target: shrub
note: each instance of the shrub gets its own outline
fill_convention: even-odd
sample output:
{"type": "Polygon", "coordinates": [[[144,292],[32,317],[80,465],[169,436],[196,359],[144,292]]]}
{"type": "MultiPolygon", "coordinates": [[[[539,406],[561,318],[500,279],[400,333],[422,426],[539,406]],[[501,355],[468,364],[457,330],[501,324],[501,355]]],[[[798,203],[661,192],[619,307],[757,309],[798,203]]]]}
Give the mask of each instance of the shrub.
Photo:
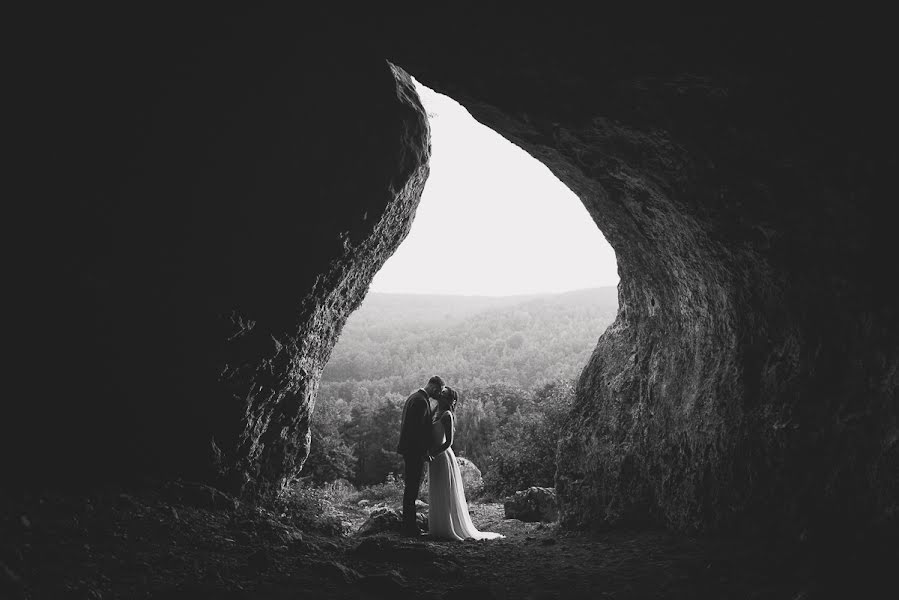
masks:
{"type": "Polygon", "coordinates": [[[363,487],[349,497],[348,500],[353,503],[357,503],[362,500],[367,500],[375,504],[381,503],[390,504],[401,504],[402,502],[404,487],[404,483],[402,479],[389,474],[386,481],[383,483],[363,487]]]}
{"type": "Polygon", "coordinates": [[[332,491],[325,489],[308,486],[299,480],[284,488],[277,498],[275,504],[282,518],[292,525],[304,531],[314,531],[329,535],[342,535],[347,533],[347,527],[342,514],[336,510],[332,491]]]}
{"type": "Polygon", "coordinates": [[[310,478],[318,484],[354,476],[356,458],[352,447],[341,437],[340,428],[343,423],[343,413],[346,409],[346,403],[335,402],[330,404],[320,404],[316,406],[311,427],[311,441],[309,455],[303,465],[302,472],[304,479],[310,478]]]}
{"type": "Polygon", "coordinates": [[[347,479],[339,479],[319,486],[324,498],[333,504],[337,505],[342,504],[346,504],[356,493],[356,488],[347,479]]]}
{"type": "MultiPolygon", "coordinates": [[[[480,469],[471,461],[464,457],[457,456],[456,460],[461,472],[466,500],[470,503],[476,499],[481,497],[483,492],[483,479],[480,469]]],[[[429,495],[429,487],[430,465],[426,468],[421,487],[420,496],[425,502],[430,502],[429,495]]]]}
{"type": "Polygon", "coordinates": [[[490,459],[484,477],[484,494],[488,497],[502,497],[532,486],[553,487],[556,467],[556,446],[573,401],[573,385],[566,382],[557,382],[544,387],[537,392],[533,401],[524,406],[510,417],[504,430],[504,435],[494,442],[490,459]]]}

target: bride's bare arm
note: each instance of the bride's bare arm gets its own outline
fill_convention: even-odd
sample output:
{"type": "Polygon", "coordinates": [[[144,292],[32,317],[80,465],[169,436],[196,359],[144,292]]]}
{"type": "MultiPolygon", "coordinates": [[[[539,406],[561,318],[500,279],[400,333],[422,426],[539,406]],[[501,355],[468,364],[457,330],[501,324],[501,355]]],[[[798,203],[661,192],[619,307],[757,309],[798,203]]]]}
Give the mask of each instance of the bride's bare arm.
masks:
{"type": "Polygon", "coordinates": [[[445,434],[445,442],[435,449],[431,454],[431,456],[436,457],[452,445],[454,437],[454,418],[453,413],[448,412],[440,419],[444,426],[445,434]]]}

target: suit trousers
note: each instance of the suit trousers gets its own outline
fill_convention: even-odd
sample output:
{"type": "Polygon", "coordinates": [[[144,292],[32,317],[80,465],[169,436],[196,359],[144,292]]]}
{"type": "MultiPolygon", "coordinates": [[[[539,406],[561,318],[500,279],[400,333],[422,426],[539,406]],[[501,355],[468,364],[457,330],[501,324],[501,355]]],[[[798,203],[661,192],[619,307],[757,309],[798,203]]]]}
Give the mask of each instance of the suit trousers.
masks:
{"type": "Polygon", "coordinates": [[[414,527],[416,523],[416,508],[415,503],[417,499],[422,478],[424,465],[426,461],[424,455],[412,455],[406,454],[404,458],[405,473],[404,477],[403,512],[403,521],[404,527],[414,527]]]}

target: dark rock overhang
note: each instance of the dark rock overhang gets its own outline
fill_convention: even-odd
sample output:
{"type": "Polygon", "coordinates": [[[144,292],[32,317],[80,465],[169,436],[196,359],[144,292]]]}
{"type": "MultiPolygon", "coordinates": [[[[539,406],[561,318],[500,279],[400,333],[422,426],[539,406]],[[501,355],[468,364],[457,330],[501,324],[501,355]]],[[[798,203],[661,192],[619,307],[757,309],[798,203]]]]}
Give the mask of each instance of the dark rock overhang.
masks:
{"type": "Polygon", "coordinates": [[[652,522],[687,530],[870,525],[895,514],[897,459],[897,338],[888,183],[897,164],[895,95],[886,76],[891,38],[863,19],[616,18],[490,10],[467,14],[361,14],[325,19],[313,12],[275,20],[272,15],[76,15],[76,19],[46,17],[33,63],[31,138],[49,140],[31,188],[43,227],[27,232],[42,248],[22,263],[29,289],[23,356],[53,355],[23,371],[43,386],[41,402],[16,404],[10,449],[29,448],[16,470],[38,476],[87,464],[78,477],[117,477],[136,472],[188,473],[258,494],[294,477],[308,449],[308,417],[320,372],[344,320],[361,299],[376,269],[405,237],[427,169],[425,121],[404,77],[387,60],[462,103],[480,120],[536,156],[577,193],[619,256],[621,311],[582,375],[570,433],[561,443],[558,482],[564,523],[577,528],[652,522]]]}

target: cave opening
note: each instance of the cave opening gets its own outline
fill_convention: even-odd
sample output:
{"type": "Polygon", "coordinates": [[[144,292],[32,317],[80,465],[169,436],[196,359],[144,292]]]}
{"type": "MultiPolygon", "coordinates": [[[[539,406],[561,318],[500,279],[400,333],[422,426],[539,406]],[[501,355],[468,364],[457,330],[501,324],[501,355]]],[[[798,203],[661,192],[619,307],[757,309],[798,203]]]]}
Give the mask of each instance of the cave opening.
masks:
{"type": "Polygon", "coordinates": [[[535,485],[552,488],[555,464],[552,454],[563,418],[571,407],[575,382],[603,331],[613,322],[617,313],[617,265],[615,254],[579,198],[541,162],[476,119],[459,103],[411,78],[430,124],[430,171],[409,234],[374,277],[365,299],[348,319],[324,369],[312,416],[310,453],[298,478],[319,485],[377,486],[401,478],[401,458],[394,453],[404,399],[436,372],[462,394],[457,412],[460,434],[453,446],[456,453],[471,462],[470,470],[487,475],[487,490],[478,480],[478,492],[501,496],[535,485]],[[488,470],[488,464],[511,460],[503,454],[500,432],[514,428],[521,438],[542,436],[539,459],[507,465],[502,480],[488,470]]]}
{"type": "Polygon", "coordinates": [[[28,145],[44,150],[31,183],[49,186],[24,224],[21,248],[40,247],[21,284],[7,286],[26,306],[10,315],[22,331],[22,371],[10,380],[31,387],[7,402],[0,536],[0,590],[15,597],[132,596],[205,580],[207,590],[241,593],[271,584],[314,590],[347,584],[337,595],[358,597],[357,584],[445,592],[448,572],[460,580],[459,593],[527,596],[551,587],[594,598],[597,581],[625,597],[646,583],[646,596],[853,596],[890,575],[897,536],[897,302],[891,272],[897,100],[888,74],[896,37],[865,13],[792,19],[755,10],[756,18],[589,19],[563,10],[548,20],[527,11],[447,11],[437,5],[433,15],[385,15],[348,30],[344,10],[331,29],[304,15],[310,35],[297,35],[298,21],[204,12],[195,19],[154,11],[108,28],[110,15],[43,13],[30,80],[16,89],[35,93],[28,145]],[[382,266],[408,234],[429,169],[427,118],[404,71],[461,103],[481,122],[529,152],[576,194],[615,249],[620,276],[617,320],[600,338],[577,384],[554,475],[559,509],[558,528],[490,520],[512,533],[523,560],[509,560],[509,544],[461,549],[467,568],[430,571],[445,549],[415,553],[397,537],[342,538],[338,520],[325,536],[307,521],[323,515],[300,495],[292,512],[270,510],[280,488],[299,473],[309,445],[311,413],[334,342],[382,266]],[[736,543],[737,551],[701,541],[699,536],[721,533],[736,543]],[[752,545],[761,538],[784,543],[784,554],[752,545]]]}

